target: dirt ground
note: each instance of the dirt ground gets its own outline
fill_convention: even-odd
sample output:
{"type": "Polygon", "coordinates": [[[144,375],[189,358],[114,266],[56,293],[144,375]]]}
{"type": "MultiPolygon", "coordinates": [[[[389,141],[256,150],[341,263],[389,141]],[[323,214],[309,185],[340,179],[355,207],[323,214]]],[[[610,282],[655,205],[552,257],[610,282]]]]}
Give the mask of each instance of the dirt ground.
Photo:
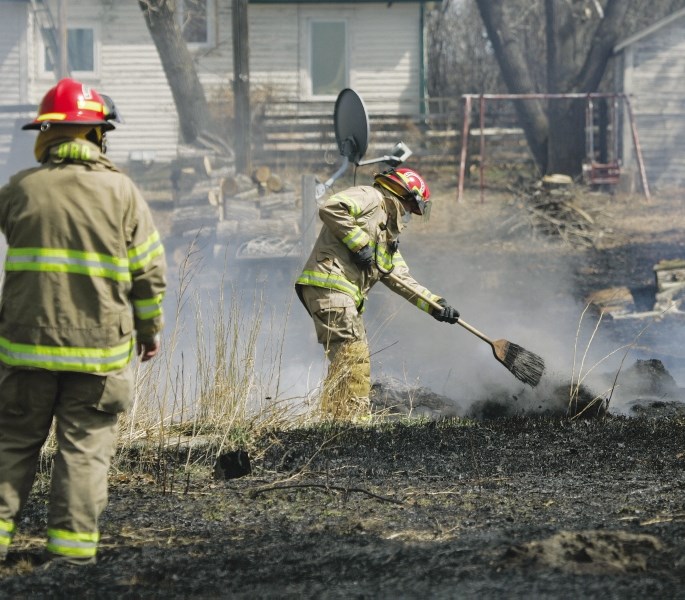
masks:
{"type": "MultiPolygon", "coordinates": [[[[267,433],[250,448],[251,475],[227,480],[214,465],[215,456],[193,456],[197,465],[188,475],[181,470],[184,457],[166,456],[152,467],[121,468],[111,473],[110,503],[102,519],[102,546],[98,565],[77,569],[55,565],[40,566],[47,504],[46,477],[38,479],[7,564],[0,568],[0,597],[30,598],[685,598],[685,413],[677,385],[667,397],[653,394],[629,415],[604,414],[601,418],[572,419],[563,414],[513,414],[484,411],[469,418],[381,422],[370,425],[325,425],[267,433]]],[[[578,299],[594,289],[628,284],[643,290],[653,284],[652,266],[660,259],[685,257],[683,201],[675,194],[646,203],[638,196],[584,196],[583,202],[603,208],[596,247],[575,249],[525,227],[511,227],[523,210],[513,196],[504,192],[482,204],[472,189],[458,220],[436,217],[430,239],[460,231],[460,249],[482,264],[492,264],[498,253],[515,253],[545,268],[571,264],[578,299]]],[[[655,335],[681,326],[667,321],[655,335]]]]}

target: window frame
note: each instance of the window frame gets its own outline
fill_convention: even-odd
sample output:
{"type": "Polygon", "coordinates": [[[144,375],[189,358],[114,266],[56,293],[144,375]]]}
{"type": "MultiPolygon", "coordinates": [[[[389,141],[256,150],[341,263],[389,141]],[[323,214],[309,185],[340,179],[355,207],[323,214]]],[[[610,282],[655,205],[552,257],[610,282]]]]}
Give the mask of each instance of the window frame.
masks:
{"type": "MultiPolygon", "coordinates": [[[[215,47],[217,37],[216,33],[217,11],[217,4],[216,0],[204,0],[206,13],[206,34],[207,40],[204,42],[189,42],[183,38],[190,50],[197,50],[211,48],[215,47]]],[[[176,8],[176,17],[179,28],[181,28],[183,23],[185,11],[185,0],[178,0],[176,8]]],[[[181,34],[183,37],[183,32],[181,29],[181,34]]]]}
{"type": "Polygon", "coordinates": [[[351,70],[349,40],[350,42],[349,19],[344,17],[332,17],[319,16],[308,19],[307,30],[308,49],[307,64],[307,75],[308,89],[307,91],[309,98],[316,100],[326,100],[336,98],[340,90],[332,94],[314,94],[314,85],[313,60],[315,51],[313,44],[314,27],[316,24],[329,23],[342,24],[344,32],[344,80],[343,87],[349,87],[351,70]]]}
{"type": "MultiPolygon", "coordinates": [[[[91,79],[98,78],[101,70],[100,43],[100,27],[97,22],[71,22],[67,24],[67,31],[81,29],[90,29],[93,33],[92,51],[93,53],[93,70],[89,71],[70,69],[71,76],[78,78],[91,79]]],[[[55,77],[54,70],[47,70],[46,57],[47,51],[42,31],[38,30],[37,33],[39,40],[38,48],[39,52],[38,61],[39,75],[42,79],[55,77]]]]}

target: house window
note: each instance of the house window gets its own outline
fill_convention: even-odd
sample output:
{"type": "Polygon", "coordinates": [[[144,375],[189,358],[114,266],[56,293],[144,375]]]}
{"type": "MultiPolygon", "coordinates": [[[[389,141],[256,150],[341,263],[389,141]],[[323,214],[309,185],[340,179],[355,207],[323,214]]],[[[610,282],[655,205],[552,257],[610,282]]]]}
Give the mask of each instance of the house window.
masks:
{"type": "Polygon", "coordinates": [[[347,86],[348,73],[346,21],[312,21],[310,32],[310,72],[312,91],[312,95],[319,95],[334,96],[347,86]]]}
{"type": "MultiPolygon", "coordinates": [[[[93,28],[83,27],[67,28],[67,53],[70,72],[87,73],[93,73],[95,70],[95,33],[93,28]]],[[[47,47],[44,44],[44,70],[47,72],[52,72],[56,69],[47,47]]],[[[44,32],[43,40],[48,39],[45,34],[49,35],[49,32],[44,32]]],[[[59,61],[59,55],[54,59],[59,61]]]]}
{"type": "Polygon", "coordinates": [[[214,0],[178,0],[177,5],[177,16],[183,37],[189,45],[206,46],[213,44],[213,21],[212,17],[214,10],[214,0]]]}

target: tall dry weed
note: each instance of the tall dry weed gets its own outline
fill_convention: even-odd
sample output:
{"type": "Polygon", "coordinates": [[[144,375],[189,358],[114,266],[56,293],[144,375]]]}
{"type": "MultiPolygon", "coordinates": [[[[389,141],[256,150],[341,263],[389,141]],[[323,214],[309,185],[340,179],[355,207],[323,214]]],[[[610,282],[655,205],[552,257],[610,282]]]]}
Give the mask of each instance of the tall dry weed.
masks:
{"type": "Polygon", "coordinates": [[[265,300],[257,290],[247,299],[244,293],[226,284],[219,273],[209,279],[217,282],[209,289],[198,284],[198,278],[205,266],[200,252],[191,249],[179,269],[171,319],[167,319],[161,352],[152,362],[136,365],[136,387],[132,409],[122,417],[118,453],[118,465],[130,467],[131,461],[152,471],[163,480],[169,480],[170,467],[188,469],[198,462],[206,462],[228,448],[250,448],[253,440],[269,429],[291,427],[306,418],[307,410],[302,398],[285,397],[279,387],[287,315],[279,314],[279,326],[275,328],[273,320],[265,319],[265,300]]]}

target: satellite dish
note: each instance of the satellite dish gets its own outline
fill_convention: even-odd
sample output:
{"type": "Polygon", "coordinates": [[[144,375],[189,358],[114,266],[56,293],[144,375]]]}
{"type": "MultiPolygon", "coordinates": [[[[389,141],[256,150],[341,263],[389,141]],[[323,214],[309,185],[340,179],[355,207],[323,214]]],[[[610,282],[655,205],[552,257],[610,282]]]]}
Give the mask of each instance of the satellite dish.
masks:
{"type": "Polygon", "coordinates": [[[347,158],[351,162],[357,164],[364,155],[367,149],[370,134],[368,117],[366,108],[360,96],[353,89],[347,88],[340,92],[335,103],[334,116],[334,125],[337,145],[342,156],[347,158]]]}
{"type": "Polygon", "coordinates": [[[379,162],[385,162],[395,168],[413,153],[403,142],[398,142],[393,149],[391,154],[377,158],[361,161],[368,147],[370,132],[367,110],[361,97],[352,88],[345,88],[339,94],[336,100],[334,112],[334,126],[337,146],[343,158],[343,162],[339,169],[324,183],[317,184],[315,190],[315,196],[317,200],[321,198],[337,179],[342,176],[351,162],[358,166],[371,164],[379,162]]]}

